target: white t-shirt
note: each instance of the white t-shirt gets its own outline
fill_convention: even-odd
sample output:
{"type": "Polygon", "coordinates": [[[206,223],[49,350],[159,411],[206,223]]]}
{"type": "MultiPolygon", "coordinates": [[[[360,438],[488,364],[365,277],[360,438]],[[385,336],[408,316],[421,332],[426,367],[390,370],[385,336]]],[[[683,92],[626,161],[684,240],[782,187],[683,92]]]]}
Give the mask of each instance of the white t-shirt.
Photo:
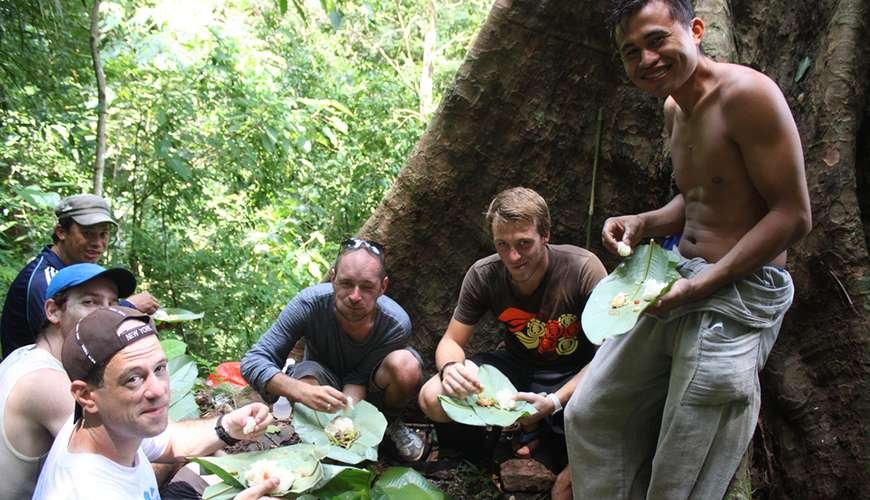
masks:
{"type": "Polygon", "coordinates": [[[143,439],[137,453],[136,464],[131,467],[121,465],[99,454],[87,453],[69,453],[68,446],[72,433],[76,426],[71,417],[58,434],[49,452],[39,478],[33,498],[35,500],[97,500],[101,499],[124,500],[160,500],[158,486],[149,459],[154,459],[162,455],[168,443],[168,436],[166,432],[152,438],[143,439]]]}
{"type": "Polygon", "coordinates": [[[7,480],[0,481],[0,499],[10,499],[29,498],[35,486],[43,456],[32,457],[22,453],[12,445],[6,432],[6,407],[8,396],[21,378],[35,371],[43,369],[53,369],[65,373],[62,364],[47,351],[32,345],[28,345],[15,350],[6,357],[0,365],[0,475],[7,480]]]}

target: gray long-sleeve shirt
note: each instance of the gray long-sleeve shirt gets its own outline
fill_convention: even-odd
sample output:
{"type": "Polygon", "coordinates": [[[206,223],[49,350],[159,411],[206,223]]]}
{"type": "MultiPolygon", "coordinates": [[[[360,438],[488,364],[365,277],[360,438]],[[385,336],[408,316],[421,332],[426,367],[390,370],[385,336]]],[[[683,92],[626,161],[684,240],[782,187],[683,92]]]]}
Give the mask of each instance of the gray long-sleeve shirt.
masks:
{"type": "Polygon", "coordinates": [[[246,380],[262,395],[268,400],[265,387],[269,380],[281,371],[289,353],[300,338],[306,338],[305,359],[315,361],[329,369],[346,384],[367,384],[372,372],[390,352],[406,347],[411,334],[411,324],[409,316],[398,303],[386,296],[378,297],[377,310],[371,334],[364,342],[357,343],[341,330],[336,318],[334,289],[329,282],[305,288],[290,301],[272,326],[246,354],[241,361],[241,371],[246,380]]]}

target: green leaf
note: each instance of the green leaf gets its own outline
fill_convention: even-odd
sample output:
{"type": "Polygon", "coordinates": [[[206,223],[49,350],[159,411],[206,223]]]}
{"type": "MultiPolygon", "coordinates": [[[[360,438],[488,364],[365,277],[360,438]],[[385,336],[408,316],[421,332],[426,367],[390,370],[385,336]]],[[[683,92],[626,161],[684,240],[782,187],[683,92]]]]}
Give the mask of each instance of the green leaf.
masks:
{"type": "Polygon", "coordinates": [[[513,396],[518,392],[508,378],[492,365],[483,364],[479,367],[477,376],[484,389],[479,394],[471,396],[465,400],[459,400],[443,395],[438,395],[441,406],[452,420],[468,425],[480,426],[493,425],[505,427],[511,425],[518,419],[537,412],[532,405],[524,401],[516,401],[514,409],[506,409],[480,406],[476,403],[480,398],[494,399],[503,391],[513,396]]]}
{"type": "Polygon", "coordinates": [[[301,443],[296,445],[274,448],[269,450],[214,457],[191,458],[209,472],[218,475],[225,483],[240,490],[245,488],[244,479],[245,473],[257,462],[261,460],[269,460],[277,462],[280,466],[301,474],[291,485],[289,492],[300,493],[310,490],[322,482],[324,471],[319,461],[323,456],[323,452],[313,445],[301,443]]]}
{"type": "Polygon", "coordinates": [[[204,313],[195,313],[185,309],[177,308],[159,308],[152,316],[156,322],[161,322],[170,323],[170,324],[196,320],[200,319],[204,317],[204,313]]]}
{"type": "Polygon", "coordinates": [[[278,0],[278,2],[279,10],[282,15],[286,14],[286,13],[288,9],[288,5],[287,0],[278,0]]]}
{"type": "Polygon", "coordinates": [[[581,322],[585,334],[593,344],[601,344],[605,338],[626,333],[633,328],[642,312],[670,289],[673,284],[681,277],[676,268],[680,258],[673,252],[667,251],[653,241],[649,244],[636,247],[633,253],[617,266],[615,270],[596,285],[582,313],[581,322]],[[643,298],[644,283],[652,278],[665,284],[659,294],[649,300],[643,298]],[[620,294],[624,294],[624,305],[616,308],[614,300],[620,294]]]}
{"type": "Polygon", "coordinates": [[[176,421],[199,417],[199,409],[192,391],[197,379],[198,372],[195,361],[188,356],[182,354],[169,359],[167,367],[169,371],[171,394],[169,417],[176,421]]]}
{"type": "Polygon", "coordinates": [[[174,157],[168,159],[167,163],[169,167],[179,175],[183,180],[188,181],[192,178],[192,172],[190,168],[186,162],[181,159],[174,157]]]}
{"type": "Polygon", "coordinates": [[[310,275],[315,278],[320,278],[323,274],[320,267],[317,262],[312,261],[308,263],[307,269],[310,275]]]}
{"type": "Polygon", "coordinates": [[[187,346],[185,342],[175,339],[166,339],[160,341],[161,348],[166,356],[167,360],[172,360],[172,359],[185,353],[187,346]]]}
{"type": "Polygon", "coordinates": [[[177,422],[179,421],[199,418],[200,414],[199,407],[196,402],[194,394],[192,392],[188,392],[177,400],[172,402],[169,409],[169,416],[172,420],[177,422]]]}
{"type": "Polygon", "coordinates": [[[444,500],[448,497],[419,473],[409,467],[390,467],[384,471],[372,488],[372,500],[401,500],[405,499],[426,500],[444,500]]]}
{"type": "Polygon", "coordinates": [[[220,482],[209,486],[205,489],[202,496],[203,500],[234,500],[238,494],[242,492],[242,488],[233,486],[224,482],[220,482]]]}
{"type": "Polygon", "coordinates": [[[799,82],[805,75],[807,70],[811,67],[811,59],[809,56],[805,56],[801,61],[798,66],[794,79],[795,83],[799,82]]]}
{"type": "Polygon", "coordinates": [[[355,499],[362,500],[370,499],[370,490],[373,477],[373,473],[368,470],[348,467],[342,467],[328,464],[324,464],[324,476],[334,476],[323,487],[310,493],[316,498],[333,500],[346,499],[351,500],[355,499]],[[338,474],[329,469],[340,468],[342,469],[338,474]]]}
{"type": "Polygon", "coordinates": [[[366,401],[355,402],[353,409],[346,409],[339,413],[328,413],[316,411],[300,403],[294,403],[294,415],[293,426],[302,441],[328,447],[327,452],[328,457],[338,461],[350,464],[356,464],[365,460],[377,460],[377,448],[383,438],[387,425],[386,419],[378,409],[366,401]],[[332,444],[324,428],[329,423],[338,416],[345,416],[351,419],[360,434],[359,438],[348,448],[332,444]]]}

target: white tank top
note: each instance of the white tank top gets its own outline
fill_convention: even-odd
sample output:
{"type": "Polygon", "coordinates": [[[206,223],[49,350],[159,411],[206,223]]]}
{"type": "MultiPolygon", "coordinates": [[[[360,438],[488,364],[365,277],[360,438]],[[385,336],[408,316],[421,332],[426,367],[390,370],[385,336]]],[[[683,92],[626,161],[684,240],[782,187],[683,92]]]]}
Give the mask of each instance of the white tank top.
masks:
{"type": "MultiPolygon", "coordinates": [[[[26,456],[14,448],[9,441],[5,426],[6,403],[10,392],[22,377],[37,370],[48,368],[65,372],[60,361],[48,352],[33,345],[27,345],[12,352],[0,364],[0,474],[5,480],[0,482],[0,499],[11,499],[30,498],[35,487],[43,456],[34,457],[26,456]]],[[[32,397],[39,397],[35,393],[32,397]]]]}

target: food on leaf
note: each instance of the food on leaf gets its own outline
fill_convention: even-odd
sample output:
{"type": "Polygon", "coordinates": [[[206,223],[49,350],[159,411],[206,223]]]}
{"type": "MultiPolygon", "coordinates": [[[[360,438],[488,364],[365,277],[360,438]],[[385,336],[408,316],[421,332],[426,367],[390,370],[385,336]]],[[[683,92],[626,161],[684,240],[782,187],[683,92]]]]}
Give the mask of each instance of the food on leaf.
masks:
{"type": "Polygon", "coordinates": [[[496,398],[498,407],[502,409],[508,410],[512,410],[516,405],[515,393],[507,389],[503,389],[496,394],[496,398]]]}
{"type": "Polygon", "coordinates": [[[355,427],[353,422],[350,418],[342,416],[337,416],[328,423],[324,428],[324,430],[332,443],[344,448],[348,448],[360,437],[360,432],[355,427]]]}
{"type": "Polygon", "coordinates": [[[617,250],[618,254],[622,257],[629,257],[632,253],[632,247],[622,241],[617,242],[617,250]]]}
{"type": "Polygon", "coordinates": [[[243,433],[245,434],[249,434],[253,433],[257,423],[255,418],[251,416],[247,417],[246,422],[243,428],[243,433]]]}
{"type": "Polygon", "coordinates": [[[581,317],[582,331],[592,343],[600,345],[606,338],[626,333],[634,327],[642,313],[672,286],[681,276],[677,269],[680,259],[676,253],[664,249],[652,240],[650,243],[635,247],[633,253],[622,261],[615,270],[597,284],[587,302],[581,317]]]}
{"type": "Polygon", "coordinates": [[[615,309],[622,307],[628,303],[628,295],[624,292],[620,292],[614,296],[610,303],[610,307],[615,309]]]}
{"type": "Polygon", "coordinates": [[[280,482],[269,494],[275,494],[282,495],[289,491],[297,477],[297,474],[287,468],[272,460],[263,459],[254,463],[245,473],[244,478],[246,483],[249,487],[257,485],[267,481],[273,478],[278,478],[280,482]]]}
{"type": "Polygon", "coordinates": [[[513,398],[518,393],[516,389],[507,377],[491,365],[483,364],[478,369],[477,376],[483,388],[479,394],[473,395],[465,399],[457,399],[444,395],[439,395],[439,401],[443,409],[452,420],[463,424],[481,426],[493,425],[505,427],[511,425],[518,419],[536,413],[535,407],[525,401],[518,401],[513,398]]]}
{"type": "Polygon", "coordinates": [[[383,438],[387,425],[386,418],[375,406],[364,400],[359,400],[351,407],[346,405],[339,413],[328,413],[317,411],[301,403],[295,403],[293,408],[293,427],[303,442],[323,446],[327,456],[334,460],[349,464],[356,464],[365,460],[378,460],[377,448],[383,438]]]}
{"type": "Polygon", "coordinates": [[[483,407],[492,407],[497,405],[497,402],[495,398],[478,397],[476,401],[476,405],[483,407]]]}
{"type": "Polygon", "coordinates": [[[644,281],[642,291],[641,298],[646,301],[653,301],[660,295],[662,291],[668,284],[664,282],[659,281],[654,278],[651,278],[644,281]]]}

